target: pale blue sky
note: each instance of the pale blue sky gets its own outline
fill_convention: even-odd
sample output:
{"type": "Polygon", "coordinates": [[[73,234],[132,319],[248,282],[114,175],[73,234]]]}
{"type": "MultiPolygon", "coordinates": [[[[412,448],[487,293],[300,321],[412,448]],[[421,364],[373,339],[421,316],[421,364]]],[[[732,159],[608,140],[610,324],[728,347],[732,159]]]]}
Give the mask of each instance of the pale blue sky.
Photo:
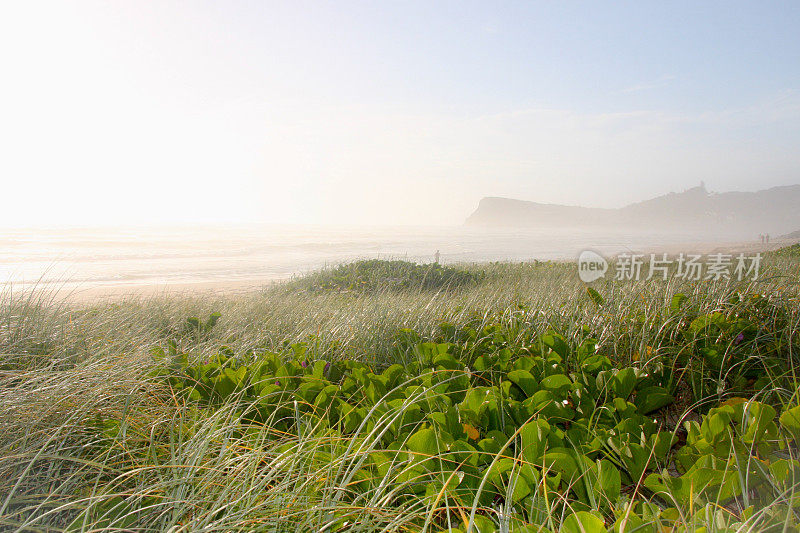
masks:
{"type": "Polygon", "coordinates": [[[207,220],[328,223],[459,224],[483,196],[507,196],[536,201],[612,207],[705,182],[711,190],[753,190],[800,181],[800,3],[745,2],[519,2],[132,2],[6,3],[0,8],[0,56],[5,80],[0,90],[0,140],[7,154],[0,159],[0,174],[8,196],[22,199],[0,213],[0,224],[169,222],[207,220]]]}

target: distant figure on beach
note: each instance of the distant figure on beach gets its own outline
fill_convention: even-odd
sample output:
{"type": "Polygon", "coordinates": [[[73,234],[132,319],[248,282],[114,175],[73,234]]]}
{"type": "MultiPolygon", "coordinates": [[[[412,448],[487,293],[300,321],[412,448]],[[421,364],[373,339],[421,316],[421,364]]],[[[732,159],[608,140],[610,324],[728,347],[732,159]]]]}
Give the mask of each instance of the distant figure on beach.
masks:
{"type": "Polygon", "coordinates": [[[439,263],[440,257],[440,251],[438,250],[436,250],[434,257],[434,259],[435,263],[439,263]]]}
{"type": "Polygon", "coordinates": [[[770,236],[768,235],[770,234],[766,234],[765,238],[767,245],[769,242],[770,236]]]}
{"type": "Polygon", "coordinates": [[[764,244],[765,242],[765,238],[764,234],[760,234],[759,237],[761,244],[764,244]]]}

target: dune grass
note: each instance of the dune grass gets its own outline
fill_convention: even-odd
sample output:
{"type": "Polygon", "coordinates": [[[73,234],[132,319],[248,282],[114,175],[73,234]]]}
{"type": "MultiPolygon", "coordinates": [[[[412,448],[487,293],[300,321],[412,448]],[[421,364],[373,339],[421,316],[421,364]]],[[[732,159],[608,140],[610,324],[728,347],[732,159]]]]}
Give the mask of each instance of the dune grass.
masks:
{"type": "Polygon", "coordinates": [[[800,242],[792,245],[781,248],[770,253],[774,256],[781,257],[800,257],[800,242]]]}
{"type": "Polygon", "coordinates": [[[327,272],[244,296],[172,295],[71,304],[42,294],[3,293],[0,313],[0,528],[27,531],[71,530],[202,531],[568,531],[759,530],[797,527],[800,500],[794,410],[798,404],[798,259],[771,256],[758,282],[654,280],[593,282],[590,295],[571,264],[553,263],[461,265],[427,284],[409,267],[413,283],[391,282],[381,291],[386,269],[347,267],[332,277],[327,272]],[[480,406],[470,407],[470,390],[502,395],[500,411],[521,412],[528,392],[546,391],[576,413],[536,410],[499,433],[480,406]],[[649,440],[613,452],[604,441],[592,452],[576,439],[601,435],[608,439],[616,426],[600,418],[614,406],[627,418],[653,417],[647,437],[668,442],[666,452],[649,440]],[[538,420],[548,422],[549,450],[569,455],[579,471],[571,477],[564,462],[526,456],[524,436],[538,420]],[[542,362],[552,366],[527,392],[519,378],[542,362]],[[619,392],[606,377],[635,374],[635,390],[619,392]],[[300,388],[314,378],[335,387],[334,395],[322,402],[315,387],[300,388]],[[673,399],[649,412],[644,402],[656,387],[673,399]],[[642,472],[624,461],[625,453],[647,453],[642,472]],[[566,377],[568,390],[541,385],[549,374],[566,377]],[[461,388],[442,391],[437,376],[446,371],[461,388]],[[397,363],[403,363],[396,382],[376,384],[397,363]],[[594,403],[579,413],[577,391],[592,395],[594,403]],[[594,422],[581,437],[573,430],[590,418],[594,422]],[[369,290],[356,290],[353,279],[368,279],[369,290]],[[432,413],[454,409],[441,425],[432,413]],[[424,418],[406,420],[422,403],[424,418]],[[231,389],[219,379],[230,373],[231,389]]]}
{"type": "Polygon", "coordinates": [[[444,266],[438,263],[420,264],[402,260],[384,260],[375,259],[357,261],[329,267],[302,277],[289,284],[289,288],[314,292],[329,291],[342,291],[363,293],[394,292],[413,290],[427,290],[448,291],[475,284],[481,279],[482,273],[474,270],[470,271],[450,266],[444,266]]]}

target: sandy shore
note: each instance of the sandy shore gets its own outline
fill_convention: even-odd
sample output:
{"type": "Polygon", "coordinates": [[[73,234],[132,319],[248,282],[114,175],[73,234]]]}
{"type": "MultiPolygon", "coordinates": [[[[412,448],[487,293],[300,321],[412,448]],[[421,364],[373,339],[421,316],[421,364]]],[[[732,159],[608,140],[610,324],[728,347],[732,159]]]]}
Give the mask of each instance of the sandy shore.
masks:
{"type": "Polygon", "coordinates": [[[643,253],[648,254],[653,253],[675,255],[682,253],[707,254],[713,254],[717,253],[732,254],[744,253],[749,255],[771,251],[797,243],[798,239],[775,239],[765,244],[753,241],[731,242],[702,242],[679,244],[670,244],[654,246],[650,248],[632,249],[627,253],[643,253]]]}
{"type": "Polygon", "coordinates": [[[272,278],[266,279],[215,281],[184,282],[149,284],[108,284],[92,286],[81,286],[57,288],[50,293],[54,299],[64,300],[76,303],[87,303],[111,300],[137,299],[181,294],[197,296],[245,294],[259,291],[275,284],[283,282],[287,278],[272,278]]]}
{"type": "MultiPolygon", "coordinates": [[[[216,296],[242,294],[256,292],[287,280],[288,276],[254,279],[187,282],[139,283],[72,286],[67,284],[51,291],[50,295],[59,300],[82,304],[110,300],[133,299],[182,294],[196,296],[216,296]]],[[[756,242],[707,242],[663,245],[656,245],[650,248],[632,248],[619,253],[666,254],[676,256],[681,253],[709,254],[720,253],[738,254],[743,253],[750,255],[759,252],[763,253],[796,243],[797,239],[776,239],[767,244],[756,242]]]]}

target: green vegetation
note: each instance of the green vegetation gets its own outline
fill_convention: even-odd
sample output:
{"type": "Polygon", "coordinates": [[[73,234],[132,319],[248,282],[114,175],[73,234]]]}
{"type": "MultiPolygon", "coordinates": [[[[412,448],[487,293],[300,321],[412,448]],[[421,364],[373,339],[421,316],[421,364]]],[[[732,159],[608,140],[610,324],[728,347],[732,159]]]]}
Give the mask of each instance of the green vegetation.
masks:
{"type": "MultiPolygon", "coordinates": [[[[326,272],[247,296],[127,300],[74,307],[40,298],[6,295],[0,310],[0,402],[0,521],[4,528],[27,530],[249,531],[445,531],[478,532],[729,531],[794,530],[800,520],[800,395],[797,378],[800,320],[796,259],[768,260],[761,282],[600,281],[588,289],[578,281],[574,265],[556,263],[467,265],[457,269],[471,280],[456,288],[348,290],[349,284],[308,291],[326,272]]],[[[362,279],[379,279],[386,264],[374,262],[375,274],[361,263],[362,279]]]]}
{"type": "Polygon", "coordinates": [[[792,245],[781,248],[769,253],[772,255],[779,257],[800,257],[800,242],[792,245]]]}
{"type": "Polygon", "coordinates": [[[305,289],[311,291],[350,291],[368,293],[392,291],[419,290],[451,290],[467,285],[475,284],[480,278],[480,274],[457,268],[443,266],[437,263],[421,264],[399,260],[381,260],[373,259],[353,262],[322,270],[299,279],[289,287],[305,289]]]}

